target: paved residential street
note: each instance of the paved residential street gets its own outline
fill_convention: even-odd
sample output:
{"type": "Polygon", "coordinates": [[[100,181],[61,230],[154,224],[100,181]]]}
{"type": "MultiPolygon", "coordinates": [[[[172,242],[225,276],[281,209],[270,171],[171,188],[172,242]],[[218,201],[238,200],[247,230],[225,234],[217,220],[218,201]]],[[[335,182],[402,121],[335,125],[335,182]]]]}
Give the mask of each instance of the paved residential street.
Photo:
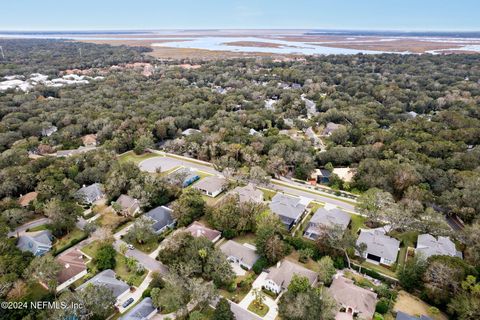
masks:
{"type": "MultiPolygon", "coordinates": [[[[285,192],[294,195],[309,198],[318,201],[332,204],[342,209],[356,214],[355,206],[351,203],[356,201],[352,199],[347,199],[343,200],[341,197],[337,197],[318,190],[308,188],[304,185],[287,179],[278,180],[274,179],[273,178],[271,188],[275,190],[285,192]]],[[[159,151],[151,150],[152,151],[159,154],[162,158],[151,158],[144,161],[144,162],[148,161],[149,166],[154,166],[155,160],[156,159],[161,167],[162,164],[167,164],[170,169],[176,166],[183,166],[192,168],[216,175],[222,175],[221,173],[214,169],[212,165],[206,162],[200,161],[193,159],[189,160],[185,157],[174,155],[159,151]]]]}
{"type": "Polygon", "coordinates": [[[18,235],[16,234],[20,235],[26,232],[26,230],[32,228],[46,224],[50,223],[52,221],[48,218],[42,218],[32,221],[29,222],[15,229],[15,230],[8,233],[8,237],[14,237],[18,235]]]}
{"type": "MultiPolygon", "coordinates": [[[[129,248],[124,256],[133,257],[147,269],[150,271],[157,271],[165,275],[168,271],[167,267],[160,262],[154,258],[143,252],[137,249],[130,250],[129,248]]],[[[122,243],[127,244],[121,239],[121,235],[123,235],[127,232],[130,226],[121,230],[114,235],[115,240],[114,244],[114,248],[118,251],[120,250],[120,246],[122,243]]]]}

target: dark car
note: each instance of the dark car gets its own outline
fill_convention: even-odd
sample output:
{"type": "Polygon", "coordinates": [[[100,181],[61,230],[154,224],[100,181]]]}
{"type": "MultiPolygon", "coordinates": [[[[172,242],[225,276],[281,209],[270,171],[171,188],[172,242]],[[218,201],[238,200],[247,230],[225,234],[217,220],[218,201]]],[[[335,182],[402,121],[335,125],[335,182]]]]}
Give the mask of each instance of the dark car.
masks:
{"type": "Polygon", "coordinates": [[[132,298],[130,298],[126,300],[122,305],[123,308],[125,308],[131,304],[132,302],[133,304],[134,299],[132,298]]]}

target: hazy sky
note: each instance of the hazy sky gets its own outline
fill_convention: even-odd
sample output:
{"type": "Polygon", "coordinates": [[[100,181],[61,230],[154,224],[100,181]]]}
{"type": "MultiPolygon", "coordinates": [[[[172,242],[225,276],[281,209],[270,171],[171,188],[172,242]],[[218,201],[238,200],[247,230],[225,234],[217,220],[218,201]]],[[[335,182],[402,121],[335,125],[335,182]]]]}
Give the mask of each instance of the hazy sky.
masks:
{"type": "Polygon", "coordinates": [[[480,0],[254,0],[156,0],[1,0],[0,30],[88,30],[111,29],[162,29],[243,28],[303,28],[391,30],[457,30],[480,31],[480,0]]]}

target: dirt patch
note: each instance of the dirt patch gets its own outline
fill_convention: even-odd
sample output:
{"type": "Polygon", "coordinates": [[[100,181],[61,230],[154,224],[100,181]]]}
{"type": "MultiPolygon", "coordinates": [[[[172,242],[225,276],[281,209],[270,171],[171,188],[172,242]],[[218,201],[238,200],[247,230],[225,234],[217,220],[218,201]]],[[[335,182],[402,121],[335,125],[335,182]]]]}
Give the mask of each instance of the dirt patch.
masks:
{"type": "Polygon", "coordinates": [[[423,315],[431,316],[430,317],[435,320],[448,320],[448,317],[442,313],[438,315],[434,316],[430,315],[429,312],[430,305],[418,298],[404,291],[400,291],[396,302],[393,309],[395,311],[401,311],[410,315],[418,316],[423,315]]]}

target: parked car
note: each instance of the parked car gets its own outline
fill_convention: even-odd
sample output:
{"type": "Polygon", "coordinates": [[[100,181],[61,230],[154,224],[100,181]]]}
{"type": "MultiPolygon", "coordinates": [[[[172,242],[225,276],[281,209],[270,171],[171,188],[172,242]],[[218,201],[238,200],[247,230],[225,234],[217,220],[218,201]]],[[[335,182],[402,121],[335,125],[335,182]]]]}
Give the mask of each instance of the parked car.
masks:
{"type": "Polygon", "coordinates": [[[124,308],[128,307],[132,302],[133,304],[134,299],[132,298],[130,298],[126,300],[122,305],[123,309],[124,308]]]}
{"type": "Polygon", "coordinates": [[[136,248],[131,244],[129,244],[127,245],[128,249],[132,250],[136,248]]]}

